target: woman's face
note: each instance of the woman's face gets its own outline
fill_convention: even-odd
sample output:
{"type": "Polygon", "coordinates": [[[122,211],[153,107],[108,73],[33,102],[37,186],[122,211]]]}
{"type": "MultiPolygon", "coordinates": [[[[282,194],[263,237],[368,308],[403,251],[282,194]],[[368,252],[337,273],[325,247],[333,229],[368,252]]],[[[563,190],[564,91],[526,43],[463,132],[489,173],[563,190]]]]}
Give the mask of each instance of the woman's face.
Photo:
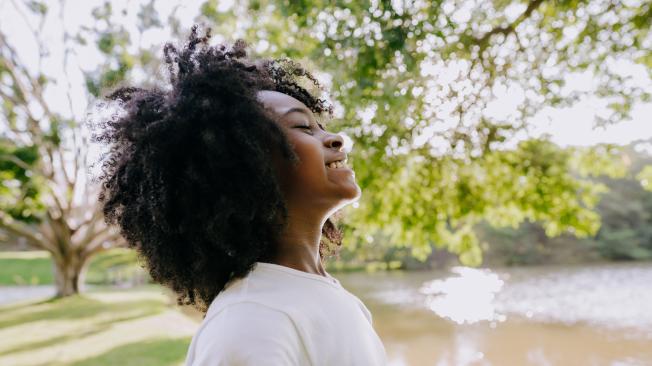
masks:
{"type": "Polygon", "coordinates": [[[285,131],[287,138],[299,159],[299,163],[295,165],[288,161],[275,159],[275,163],[279,176],[281,188],[290,204],[299,204],[314,209],[336,210],[345,204],[352,202],[360,197],[361,191],[355,180],[355,173],[346,165],[346,154],[343,149],[343,140],[341,136],[324,130],[314,117],[312,112],[300,101],[288,95],[274,91],[260,91],[257,96],[267,111],[271,112],[276,123],[285,131]],[[326,164],[340,160],[341,167],[330,167],[326,164]]]}

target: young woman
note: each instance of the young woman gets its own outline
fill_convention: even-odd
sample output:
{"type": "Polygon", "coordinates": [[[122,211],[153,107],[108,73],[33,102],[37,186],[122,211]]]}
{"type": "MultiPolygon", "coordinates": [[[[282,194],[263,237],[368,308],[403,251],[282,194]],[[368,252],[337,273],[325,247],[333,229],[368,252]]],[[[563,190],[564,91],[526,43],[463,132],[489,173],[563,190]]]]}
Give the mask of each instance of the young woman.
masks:
{"type": "Polygon", "coordinates": [[[372,325],[372,317],[365,305],[324,270],[323,261],[332,248],[341,246],[341,234],[332,217],[341,208],[359,198],[360,189],[348,164],[341,137],[324,129],[320,121],[332,115],[332,107],[308,89],[320,89],[319,83],[297,63],[289,60],[248,60],[244,42],[238,41],[231,47],[208,45],[209,34],[199,37],[194,26],[187,44],[179,50],[168,43],[163,50],[170,73],[170,85],[164,89],[123,87],[109,95],[123,110],[102,123],[103,130],[93,138],[110,146],[108,158],[103,165],[101,201],[107,224],[118,225],[125,240],[140,253],[153,279],[177,292],[179,304],[194,305],[205,313],[201,326],[193,338],[185,360],[187,366],[247,365],[385,365],[385,350],[372,325]]]}

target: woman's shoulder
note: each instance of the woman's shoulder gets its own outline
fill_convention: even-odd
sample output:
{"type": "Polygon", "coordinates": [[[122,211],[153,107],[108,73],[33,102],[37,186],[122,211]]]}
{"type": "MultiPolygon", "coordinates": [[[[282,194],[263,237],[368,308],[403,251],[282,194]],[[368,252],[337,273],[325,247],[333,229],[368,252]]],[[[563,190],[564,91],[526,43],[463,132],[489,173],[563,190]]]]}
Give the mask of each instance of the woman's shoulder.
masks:
{"type": "Polygon", "coordinates": [[[193,350],[195,362],[200,365],[209,364],[222,364],[218,361],[228,364],[238,364],[251,365],[255,364],[290,365],[306,364],[308,355],[298,328],[290,316],[281,310],[260,303],[248,301],[239,301],[224,306],[209,318],[204,319],[195,337],[193,350]]]}
{"type": "Polygon", "coordinates": [[[217,309],[211,314],[207,313],[206,317],[202,323],[202,327],[219,325],[224,327],[239,324],[241,325],[249,323],[256,324],[263,324],[272,321],[288,326],[294,323],[289,314],[282,309],[261,302],[244,299],[224,304],[217,309]]]}
{"type": "Polygon", "coordinates": [[[290,316],[283,310],[263,303],[247,300],[239,300],[222,306],[219,310],[215,311],[210,317],[207,316],[202,323],[202,328],[214,329],[241,328],[250,325],[254,328],[262,328],[269,324],[273,324],[281,330],[291,330],[295,327],[294,322],[290,316]]]}

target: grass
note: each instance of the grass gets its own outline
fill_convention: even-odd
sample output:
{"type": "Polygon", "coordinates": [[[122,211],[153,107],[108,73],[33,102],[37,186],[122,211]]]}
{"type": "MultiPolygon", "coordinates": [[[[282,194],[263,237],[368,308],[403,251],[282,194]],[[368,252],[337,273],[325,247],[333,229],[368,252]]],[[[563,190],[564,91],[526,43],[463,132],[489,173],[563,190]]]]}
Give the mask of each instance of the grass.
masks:
{"type": "Polygon", "coordinates": [[[178,363],[183,360],[180,356],[185,354],[190,343],[183,340],[171,339],[157,339],[134,343],[117,347],[103,354],[71,364],[73,366],[102,366],[125,365],[144,366],[173,365],[178,363]]]}
{"type": "Polygon", "coordinates": [[[124,248],[115,248],[99,254],[92,258],[89,264],[89,268],[86,277],[86,283],[97,284],[108,284],[115,280],[122,280],[139,276],[149,278],[139,263],[136,251],[124,248]]]}
{"type": "Polygon", "coordinates": [[[192,336],[199,324],[181,313],[171,297],[160,287],[151,285],[127,290],[118,290],[106,288],[67,298],[24,302],[0,306],[0,361],[0,365],[29,366],[144,365],[182,365],[192,336]]]}
{"type": "Polygon", "coordinates": [[[42,251],[30,251],[26,252],[0,252],[0,285],[30,285],[49,284],[53,283],[53,273],[52,262],[49,253],[42,251]]]}
{"type": "MultiPolygon", "coordinates": [[[[24,252],[10,251],[8,252],[0,252],[0,286],[27,285],[48,285],[54,282],[52,261],[49,253],[45,251],[30,251],[24,252]]],[[[146,276],[137,259],[135,251],[123,248],[114,248],[91,258],[86,276],[86,283],[93,284],[109,284],[113,281],[141,276],[146,276]]]]}

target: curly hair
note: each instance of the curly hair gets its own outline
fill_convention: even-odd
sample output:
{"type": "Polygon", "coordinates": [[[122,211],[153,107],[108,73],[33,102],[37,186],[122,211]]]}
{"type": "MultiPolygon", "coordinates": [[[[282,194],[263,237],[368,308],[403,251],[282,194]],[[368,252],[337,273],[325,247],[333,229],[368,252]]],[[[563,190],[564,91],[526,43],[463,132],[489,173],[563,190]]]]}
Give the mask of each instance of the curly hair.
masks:
{"type": "MultiPolygon", "coordinates": [[[[288,213],[271,161],[272,154],[279,151],[284,159],[296,163],[298,159],[284,133],[256,98],[259,90],[274,90],[295,97],[319,116],[332,116],[332,106],[299,84],[303,81],[321,91],[322,87],[314,77],[297,63],[288,59],[248,59],[245,41],[237,40],[231,45],[209,46],[210,28],[200,37],[195,24],[186,44],[180,49],[169,43],[165,43],[164,54],[169,73],[169,88],[143,88],[124,86],[107,95],[107,103],[117,105],[121,111],[99,121],[101,133],[92,135],[92,140],[109,146],[109,150],[101,165],[99,200],[106,224],[118,226],[129,247],[137,250],[153,280],[172,289],[178,296],[178,305],[193,305],[205,314],[209,305],[231,279],[245,277],[255,263],[274,256],[277,238],[287,222],[288,213]]],[[[340,250],[343,233],[333,219],[340,216],[334,214],[323,224],[320,251],[320,260],[340,250]]]]}

